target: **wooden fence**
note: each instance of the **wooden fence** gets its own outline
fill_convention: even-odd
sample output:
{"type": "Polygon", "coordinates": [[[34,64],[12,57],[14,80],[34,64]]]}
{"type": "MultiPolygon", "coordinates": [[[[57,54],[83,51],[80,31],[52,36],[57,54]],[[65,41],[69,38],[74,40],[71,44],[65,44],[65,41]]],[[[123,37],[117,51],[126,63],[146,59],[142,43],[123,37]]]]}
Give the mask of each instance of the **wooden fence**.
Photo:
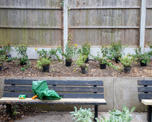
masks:
{"type": "Polygon", "coordinates": [[[52,47],[53,46],[66,45],[68,34],[71,34],[74,42],[80,45],[86,42],[90,43],[94,46],[104,45],[108,45],[112,41],[117,41],[121,40],[123,44],[135,47],[139,46],[143,47],[152,42],[151,37],[152,39],[152,0],[62,0],[12,0],[0,0],[0,41],[10,40],[14,43],[25,43],[31,46],[48,46],[52,47]]]}

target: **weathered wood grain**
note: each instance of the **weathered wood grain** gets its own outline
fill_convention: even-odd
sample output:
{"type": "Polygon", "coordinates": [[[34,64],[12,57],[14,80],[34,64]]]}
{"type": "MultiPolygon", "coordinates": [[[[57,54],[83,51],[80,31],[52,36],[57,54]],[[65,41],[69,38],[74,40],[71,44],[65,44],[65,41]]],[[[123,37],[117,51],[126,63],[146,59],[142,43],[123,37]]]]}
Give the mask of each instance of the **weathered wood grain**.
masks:
{"type": "Polygon", "coordinates": [[[0,6],[2,7],[0,10],[0,39],[1,43],[9,40],[10,41],[14,44],[26,44],[30,46],[51,46],[59,46],[61,45],[62,33],[62,23],[61,19],[62,13],[60,9],[56,9],[52,10],[47,8],[61,8],[61,0],[12,0],[14,1],[6,0],[0,0],[0,6]],[[14,8],[25,8],[23,9],[12,9],[14,8]],[[36,8],[34,9],[31,8],[36,8]]]}

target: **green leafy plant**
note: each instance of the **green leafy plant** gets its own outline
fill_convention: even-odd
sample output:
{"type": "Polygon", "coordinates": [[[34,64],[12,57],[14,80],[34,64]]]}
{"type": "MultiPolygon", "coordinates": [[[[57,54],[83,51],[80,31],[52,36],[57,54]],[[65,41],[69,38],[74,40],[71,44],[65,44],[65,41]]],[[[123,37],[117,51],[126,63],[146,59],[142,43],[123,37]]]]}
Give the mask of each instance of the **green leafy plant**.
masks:
{"type": "Polygon", "coordinates": [[[72,112],[70,112],[71,115],[73,120],[76,122],[92,122],[93,117],[93,113],[92,113],[90,108],[86,109],[84,109],[80,108],[79,110],[75,107],[73,108],[76,109],[72,112]]]}
{"type": "Polygon", "coordinates": [[[25,65],[29,64],[29,60],[27,54],[27,46],[25,45],[20,45],[15,48],[19,56],[19,60],[21,65],[25,65]]]}
{"type": "Polygon", "coordinates": [[[85,61],[87,58],[87,56],[85,55],[80,54],[77,60],[76,61],[76,65],[80,67],[86,67],[85,61]]]}
{"type": "Polygon", "coordinates": [[[131,114],[135,109],[135,107],[133,107],[130,111],[127,107],[123,107],[122,111],[117,110],[115,109],[110,112],[109,111],[110,116],[109,119],[107,119],[103,117],[99,119],[97,119],[97,122],[131,122],[132,118],[131,114]]]}
{"type": "Polygon", "coordinates": [[[42,67],[48,65],[51,63],[50,59],[46,58],[41,58],[37,61],[37,65],[36,65],[38,69],[42,70],[40,69],[44,68],[42,67]]]}
{"type": "Polygon", "coordinates": [[[48,55],[48,51],[47,51],[43,49],[38,51],[37,52],[40,58],[48,58],[49,56],[48,55]]]}
{"type": "Polygon", "coordinates": [[[61,61],[60,56],[57,54],[59,54],[59,50],[61,49],[58,48],[56,49],[51,49],[49,52],[49,56],[52,60],[54,58],[58,60],[59,61],[61,61]]]}
{"type": "Polygon", "coordinates": [[[152,45],[148,46],[150,47],[150,51],[148,53],[151,57],[152,55],[152,45]]]}
{"type": "MultiPolygon", "coordinates": [[[[121,58],[122,54],[122,45],[120,40],[119,42],[115,43],[117,42],[114,43],[113,41],[110,47],[108,52],[109,54],[108,53],[108,57],[110,60],[119,60],[121,58]]],[[[116,62],[117,62],[118,61],[116,61],[116,62]]]]}
{"type": "Polygon", "coordinates": [[[89,43],[85,43],[85,44],[81,46],[83,47],[79,49],[78,52],[80,54],[85,55],[88,59],[90,52],[90,44],[89,43]]]}
{"type": "Polygon", "coordinates": [[[124,56],[126,57],[122,57],[120,60],[120,61],[122,65],[128,67],[126,66],[131,66],[133,62],[133,58],[130,56],[124,56]]]}
{"type": "Polygon", "coordinates": [[[61,51],[63,50],[60,48],[58,50],[60,54],[64,57],[65,57],[66,60],[72,60],[76,54],[77,48],[77,47],[72,44],[71,40],[69,40],[67,45],[66,46],[65,51],[61,51]]]}
{"type": "Polygon", "coordinates": [[[141,52],[141,48],[139,48],[135,50],[135,53],[137,54],[133,55],[133,56],[136,61],[144,64],[148,64],[150,61],[150,56],[148,52],[143,53],[141,52]]]}
{"type": "Polygon", "coordinates": [[[97,55],[98,56],[93,56],[94,59],[100,63],[98,64],[107,64],[108,62],[108,60],[105,53],[104,55],[102,51],[105,49],[101,49],[103,50],[100,52],[102,52],[102,56],[100,56],[99,51],[97,55]]]}
{"type": "Polygon", "coordinates": [[[5,55],[0,55],[0,66],[2,66],[4,61],[5,61],[5,55]]]}

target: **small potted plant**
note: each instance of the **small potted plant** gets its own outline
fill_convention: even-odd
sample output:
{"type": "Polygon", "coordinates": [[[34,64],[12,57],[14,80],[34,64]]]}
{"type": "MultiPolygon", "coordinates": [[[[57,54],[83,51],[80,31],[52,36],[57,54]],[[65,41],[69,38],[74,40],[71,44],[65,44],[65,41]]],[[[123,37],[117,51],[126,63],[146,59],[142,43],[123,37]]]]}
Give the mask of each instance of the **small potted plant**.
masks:
{"type": "Polygon", "coordinates": [[[65,64],[68,68],[69,67],[72,65],[72,61],[74,60],[72,60],[76,53],[77,47],[76,49],[76,45],[75,47],[72,43],[71,45],[71,40],[69,40],[67,45],[66,46],[65,51],[62,51],[61,47],[59,50],[58,48],[58,50],[61,55],[65,58],[65,64]]]}
{"type": "Polygon", "coordinates": [[[99,59],[100,69],[106,69],[107,61],[107,59],[105,58],[101,58],[99,59]]]}
{"type": "Polygon", "coordinates": [[[86,44],[82,45],[82,48],[78,50],[78,53],[83,55],[87,57],[85,61],[85,63],[88,63],[89,59],[90,49],[90,44],[89,43],[84,43],[86,44]]]}
{"type": "Polygon", "coordinates": [[[109,47],[110,58],[112,59],[117,63],[121,62],[120,61],[121,56],[122,58],[122,46],[120,41],[116,43],[112,42],[114,43],[112,43],[110,49],[109,47]]]}
{"type": "Polygon", "coordinates": [[[121,57],[120,61],[124,68],[124,72],[127,73],[129,73],[131,69],[131,66],[133,62],[133,58],[130,56],[126,56],[122,58],[121,57]]]}
{"type": "Polygon", "coordinates": [[[20,65],[23,66],[23,65],[27,65],[29,62],[29,61],[26,51],[27,53],[27,46],[25,45],[20,45],[16,47],[16,50],[19,56],[20,65]]]}
{"type": "Polygon", "coordinates": [[[87,66],[85,62],[87,57],[84,55],[80,54],[78,59],[77,59],[76,63],[81,69],[82,74],[86,74],[87,72],[87,66]]]}
{"type": "Polygon", "coordinates": [[[150,55],[149,57],[148,53],[144,53],[141,58],[140,61],[140,66],[147,66],[147,65],[150,61],[150,55]]]}
{"type": "Polygon", "coordinates": [[[143,53],[141,52],[141,48],[135,50],[136,54],[135,53],[134,57],[136,60],[136,61],[140,63],[140,66],[147,66],[147,65],[150,61],[150,54],[147,52],[143,53]]]}
{"type": "Polygon", "coordinates": [[[41,70],[43,71],[41,72],[49,72],[50,67],[50,63],[51,63],[50,59],[46,58],[40,58],[37,62],[37,68],[41,70]]]}

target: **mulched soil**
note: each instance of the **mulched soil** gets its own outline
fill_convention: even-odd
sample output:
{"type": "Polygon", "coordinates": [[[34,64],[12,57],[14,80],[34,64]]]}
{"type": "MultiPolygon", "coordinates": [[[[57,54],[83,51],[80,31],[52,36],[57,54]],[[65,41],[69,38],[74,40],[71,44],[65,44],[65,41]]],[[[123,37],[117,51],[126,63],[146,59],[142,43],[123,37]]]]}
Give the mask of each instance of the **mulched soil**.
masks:
{"type": "MultiPolygon", "coordinates": [[[[30,63],[30,67],[24,71],[21,71],[21,67],[16,61],[8,62],[4,63],[4,67],[2,71],[0,71],[0,78],[1,76],[6,77],[152,77],[152,62],[147,66],[146,67],[142,67],[137,64],[134,64],[132,68],[130,73],[126,73],[114,70],[113,68],[109,67],[106,68],[108,69],[101,70],[99,67],[99,63],[92,60],[90,60],[88,64],[88,69],[87,74],[82,74],[80,68],[78,67],[73,63],[71,67],[66,67],[64,64],[64,62],[53,61],[50,66],[50,71],[49,73],[45,73],[40,71],[36,68],[36,60],[31,60],[30,63]]],[[[121,64],[116,64],[115,62],[115,65],[119,65],[121,64]]]]}
{"type": "Polygon", "coordinates": [[[24,118],[26,114],[26,116],[31,116],[31,115],[33,116],[39,113],[43,113],[48,111],[39,111],[36,106],[28,105],[23,105],[17,104],[19,105],[13,105],[12,108],[13,113],[11,118],[8,113],[6,111],[6,105],[0,105],[0,122],[14,122],[14,120],[18,120],[24,118]]]}

